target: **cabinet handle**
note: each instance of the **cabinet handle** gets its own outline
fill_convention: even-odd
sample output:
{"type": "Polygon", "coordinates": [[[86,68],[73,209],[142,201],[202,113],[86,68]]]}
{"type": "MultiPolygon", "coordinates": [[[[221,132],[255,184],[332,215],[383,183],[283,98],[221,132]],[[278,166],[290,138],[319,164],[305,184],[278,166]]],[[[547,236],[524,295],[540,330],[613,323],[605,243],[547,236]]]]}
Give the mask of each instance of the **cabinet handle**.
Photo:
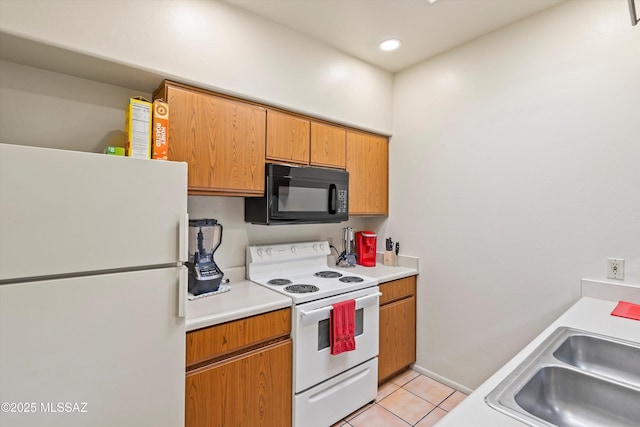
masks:
{"type": "Polygon", "coordinates": [[[329,214],[336,214],[337,208],[337,186],[334,184],[330,184],[329,189],[329,206],[328,208],[329,214]]]}

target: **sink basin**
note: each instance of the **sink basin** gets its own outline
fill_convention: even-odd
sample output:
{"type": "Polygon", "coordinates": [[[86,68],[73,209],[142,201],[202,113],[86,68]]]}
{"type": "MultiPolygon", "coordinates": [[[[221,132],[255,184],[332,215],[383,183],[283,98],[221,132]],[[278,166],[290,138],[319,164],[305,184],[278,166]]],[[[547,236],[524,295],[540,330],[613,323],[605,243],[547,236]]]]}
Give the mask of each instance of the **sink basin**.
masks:
{"type": "Polygon", "coordinates": [[[607,377],[634,384],[640,384],[640,348],[614,341],[587,335],[572,335],[567,338],[552,355],[558,360],[586,371],[607,377]]]}
{"type": "Polygon", "coordinates": [[[606,381],[594,376],[584,374],[578,371],[555,366],[548,366],[540,369],[534,375],[515,396],[515,400],[519,406],[532,415],[546,421],[555,426],[605,426],[609,427],[620,426],[626,426],[631,427],[640,425],[640,391],[617,383],[606,381]]]}
{"type": "Polygon", "coordinates": [[[570,328],[563,327],[556,330],[498,385],[485,399],[489,406],[531,426],[579,427],[590,426],[617,427],[640,427],[640,344],[570,328]]]}

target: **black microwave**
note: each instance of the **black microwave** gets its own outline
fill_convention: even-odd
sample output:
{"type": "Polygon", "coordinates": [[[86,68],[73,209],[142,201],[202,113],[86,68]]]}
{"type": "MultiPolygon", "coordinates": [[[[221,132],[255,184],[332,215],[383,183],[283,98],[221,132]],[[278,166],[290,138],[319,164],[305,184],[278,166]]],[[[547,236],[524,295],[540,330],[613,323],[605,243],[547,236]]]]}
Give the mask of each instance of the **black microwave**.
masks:
{"type": "Polygon", "coordinates": [[[263,197],[257,197],[245,198],[245,222],[268,225],[287,224],[332,223],[349,220],[348,200],[349,173],[341,170],[267,163],[265,167],[265,193],[263,197]]]}

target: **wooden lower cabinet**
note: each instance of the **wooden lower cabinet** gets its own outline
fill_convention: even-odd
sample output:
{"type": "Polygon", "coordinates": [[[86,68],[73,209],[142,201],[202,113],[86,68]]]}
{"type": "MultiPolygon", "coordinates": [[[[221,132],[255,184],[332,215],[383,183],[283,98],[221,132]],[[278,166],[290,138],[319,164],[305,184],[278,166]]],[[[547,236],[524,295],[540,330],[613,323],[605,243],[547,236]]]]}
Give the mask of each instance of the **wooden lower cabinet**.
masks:
{"type": "Polygon", "coordinates": [[[248,353],[189,372],[186,377],[186,418],[185,427],[291,427],[292,405],[292,340],[288,339],[248,353]]]}
{"type": "Polygon", "coordinates": [[[292,341],[290,337],[291,325],[291,308],[285,308],[216,325],[187,333],[186,344],[185,427],[290,427],[292,422],[292,341]]]}
{"type": "Polygon", "coordinates": [[[415,361],[416,349],[416,276],[406,278],[380,284],[380,290],[383,294],[380,300],[379,325],[380,330],[379,337],[378,382],[382,383],[409,367],[415,361]]]}

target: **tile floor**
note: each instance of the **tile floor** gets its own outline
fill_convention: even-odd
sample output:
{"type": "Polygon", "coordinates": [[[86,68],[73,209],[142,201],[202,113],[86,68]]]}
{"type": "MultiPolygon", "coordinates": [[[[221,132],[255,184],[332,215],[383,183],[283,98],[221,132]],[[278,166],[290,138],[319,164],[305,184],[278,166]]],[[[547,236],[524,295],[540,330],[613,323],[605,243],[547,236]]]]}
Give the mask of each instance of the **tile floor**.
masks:
{"type": "Polygon", "coordinates": [[[464,399],[466,395],[419,373],[409,369],[379,387],[375,403],[369,404],[335,424],[331,427],[406,427],[410,426],[419,427],[427,427],[435,425],[444,415],[464,399]]]}

